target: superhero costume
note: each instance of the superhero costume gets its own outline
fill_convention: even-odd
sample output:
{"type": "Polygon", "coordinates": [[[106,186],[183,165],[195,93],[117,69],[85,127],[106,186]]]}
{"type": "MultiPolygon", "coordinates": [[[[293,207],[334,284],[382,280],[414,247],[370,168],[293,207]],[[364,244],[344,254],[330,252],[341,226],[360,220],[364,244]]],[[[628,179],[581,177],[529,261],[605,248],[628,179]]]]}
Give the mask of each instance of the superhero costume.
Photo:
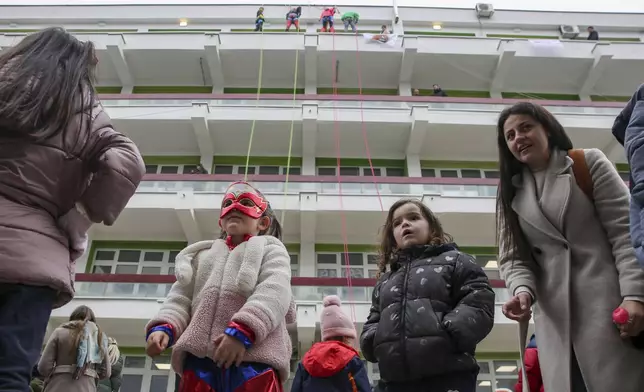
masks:
{"type": "MultiPolygon", "coordinates": [[[[227,369],[220,368],[209,358],[200,358],[188,353],[184,362],[179,392],[283,392],[282,384],[275,369],[265,364],[244,362],[238,367],[234,365],[227,369]]],[[[237,211],[254,219],[258,219],[263,216],[269,205],[267,201],[260,193],[247,183],[243,182],[236,182],[229,186],[223,199],[219,223],[221,227],[221,219],[233,211],[237,211]]],[[[243,344],[247,350],[252,348],[255,338],[253,331],[243,324],[230,322],[223,333],[238,340],[243,344]]],[[[174,328],[169,324],[161,324],[150,329],[147,334],[146,339],[151,333],[159,331],[166,333],[169,338],[168,348],[172,346],[175,342],[174,328]]],[[[232,239],[229,235],[226,239],[226,243],[231,251],[239,244],[233,244],[232,239]]],[[[243,241],[247,241],[253,236],[245,234],[243,241]]]]}

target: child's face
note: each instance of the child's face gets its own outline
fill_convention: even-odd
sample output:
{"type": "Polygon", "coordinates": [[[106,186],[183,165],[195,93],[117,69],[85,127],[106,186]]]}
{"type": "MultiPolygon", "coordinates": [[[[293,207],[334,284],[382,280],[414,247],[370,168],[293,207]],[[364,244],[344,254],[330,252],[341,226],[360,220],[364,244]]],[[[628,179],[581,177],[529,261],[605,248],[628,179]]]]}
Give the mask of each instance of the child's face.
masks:
{"type": "Polygon", "coordinates": [[[398,249],[403,249],[415,245],[423,245],[429,243],[430,237],[430,230],[429,223],[424,217],[420,208],[416,205],[412,203],[406,203],[394,211],[392,220],[393,232],[396,243],[398,249]]]}
{"type": "Polygon", "coordinates": [[[222,202],[220,218],[220,225],[227,234],[232,236],[247,235],[257,235],[259,232],[267,229],[271,223],[270,218],[264,215],[268,207],[268,203],[262,195],[247,183],[243,182],[237,182],[230,185],[222,202]]]}
{"type": "Polygon", "coordinates": [[[247,215],[243,214],[237,210],[233,210],[221,219],[221,225],[224,231],[229,235],[233,236],[254,235],[258,235],[260,231],[268,229],[270,222],[270,218],[265,216],[258,219],[251,218],[247,215]]]}

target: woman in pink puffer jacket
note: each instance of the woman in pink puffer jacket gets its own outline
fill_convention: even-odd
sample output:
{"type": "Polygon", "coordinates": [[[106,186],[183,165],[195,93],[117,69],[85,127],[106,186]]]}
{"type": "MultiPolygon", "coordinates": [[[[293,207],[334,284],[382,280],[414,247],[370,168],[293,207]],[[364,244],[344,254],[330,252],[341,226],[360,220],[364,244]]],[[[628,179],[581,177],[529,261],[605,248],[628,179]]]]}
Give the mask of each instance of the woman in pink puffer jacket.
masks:
{"type": "Polygon", "coordinates": [[[81,42],[60,28],[48,28],[25,38],[17,45],[0,53],[0,298],[0,391],[29,391],[30,372],[40,353],[46,328],[52,308],[64,305],[73,298],[73,261],[85,250],[87,230],[92,223],[113,224],[134,193],[145,171],[141,156],[136,146],[125,136],[113,130],[111,121],[97,99],[93,81],[97,62],[94,46],[91,42],[81,42]]]}

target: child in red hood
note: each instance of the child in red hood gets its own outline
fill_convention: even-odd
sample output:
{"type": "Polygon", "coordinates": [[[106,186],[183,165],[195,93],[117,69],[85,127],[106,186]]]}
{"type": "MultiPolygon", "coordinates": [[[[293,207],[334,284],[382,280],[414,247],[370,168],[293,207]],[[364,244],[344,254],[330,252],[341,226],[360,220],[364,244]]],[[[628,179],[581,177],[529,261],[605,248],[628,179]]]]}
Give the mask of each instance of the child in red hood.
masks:
{"type": "Polygon", "coordinates": [[[298,367],[290,392],[372,392],[366,368],[358,353],[354,347],[357,337],[354,325],[340,308],[341,302],[337,296],[326,296],[323,301],[324,307],[321,319],[322,342],[314,344],[304,356],[298,367]]]}

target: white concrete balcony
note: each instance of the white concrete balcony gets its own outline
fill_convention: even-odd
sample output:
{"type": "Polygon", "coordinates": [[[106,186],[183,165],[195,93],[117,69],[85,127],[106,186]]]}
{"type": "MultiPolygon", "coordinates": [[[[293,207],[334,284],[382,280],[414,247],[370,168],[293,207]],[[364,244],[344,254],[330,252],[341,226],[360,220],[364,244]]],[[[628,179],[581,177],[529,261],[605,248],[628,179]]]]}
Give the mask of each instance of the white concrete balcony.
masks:
{"type": "MultiPolygon", "coordinates": [[[[343,243],[345,234],[341,221],[346,221],[346,234],[350,243],[366,244],[374,242],[385,219],[386,212],[394,202],[404,197],[421,199],[439,216],[445,228],[461,243],[470,246],[488,246],[495,243],[495,200],[497,179],[377,177],[290,176],[287,186],[285,176],[256,175],[247,177],[249,181],[266,195],[282,224],[284,243],[343,243]]],[[[243,179],[241,175],[147,175],[137,192],[113,226],[94,225],[90,232],[93,239],[118,240],[133,238],[140,240],[176,240],[180,238],[193,242],[218,236],[219,230],[216,218],[226,189],[230,182],[243,179]]]]}
{"type": "MultiPolygon", "coordinates": [[[[292,133],[292,156],[312,159],[316,157],[364,157],[367,145],[373,157],[401,159],[413,154],[421,159],[442,160],[455,160],[454,151],[459,151],[459,156],[474,161],[495,161],[498,156],[496,145],[496,122],[500,111],[518,100],[463,98],[300,95],[286,100],[284,95],[262,95],[258,101],[255,95],[165,95],[103,95],[103,102],[117,129],[131,137],[145,155],[200,155],[205,158],[215,155],[246,156],[253,128],[253,146],[262,148],[251,151],[252,155],[271,156],[287,156],[292,133]]],[[[608,131],[624,104],[604,102],[537,101],[557,116],[577,148],[601,148],[614,161],[625,162],[623,151],[608,131]]]]}
{"type": "MultiPolygon", "coordinates": [[[[401,36],[393,46],[368,43],[363,37],[345,33],[327,34],[308,31],[300,34],[273,32],[259,34],[252,32],[221,32],[167,33],[139,32],[78,34],[78,39],[95,41],[99,57],[98,80],[103,86],[122,86],[129,90],[136,86],[208,86],[215,92],[223,92],[225,88],[257,88],[260,62],[262,66],[262,87],[267,88],[287,88],[292,85],[297,70],[297,85],[312,93],[318,88],[369,88],[397,90],[402,87],[431,88],[432,83],[440,83],[445,89],[488,91],[498,94],[509,92],[569,94],[583,96],[628,96],[641,81],[639,70],[644,65],[644,42],[619,43],[588,41],[533,40],[517,38],[501,38],[415,35],[401,36]]],[[[0,47],[11,47],[23,37],[19,34],[2,34],[0,38],[0,47]]]]}
{"type": "MultiPolygon", "coordinates": [[[[49,330],[67,320],[74,308],[82,304],[91,307],[98,316],[103,330],[118,341],[122,346],[133,347],[143,346],[145,325],[158,311],[175,278],[171,275],[77,274],[76,279],[76,296],[69,304],[53,311],[49,325],[49,330]]],[[[322,309],[322,299],[325,295],[336,294],[343,298],[343,310],[354,321],[357,331],[361,331],[368,314],[371,301],[371,294],[376,281],[372,279],[352,279],[352,288],[348,288],[348,281],[343,278],[323,278],[293,277],[292,282],[293,292],[297,306],[297,322],[290,331],[297,348],[301,352],[305,352],[315,340],[320,338],[320,327],[319,322],[322,309]]],[[[500,307],[509,297],[502,281],[491,280],[496,294],[495,325],[493,331],[478,347],[478,352],[513,352],[517,350],[515,340],[507,338],[518,333],[518,325],[502,316],[500,307]]]]}

